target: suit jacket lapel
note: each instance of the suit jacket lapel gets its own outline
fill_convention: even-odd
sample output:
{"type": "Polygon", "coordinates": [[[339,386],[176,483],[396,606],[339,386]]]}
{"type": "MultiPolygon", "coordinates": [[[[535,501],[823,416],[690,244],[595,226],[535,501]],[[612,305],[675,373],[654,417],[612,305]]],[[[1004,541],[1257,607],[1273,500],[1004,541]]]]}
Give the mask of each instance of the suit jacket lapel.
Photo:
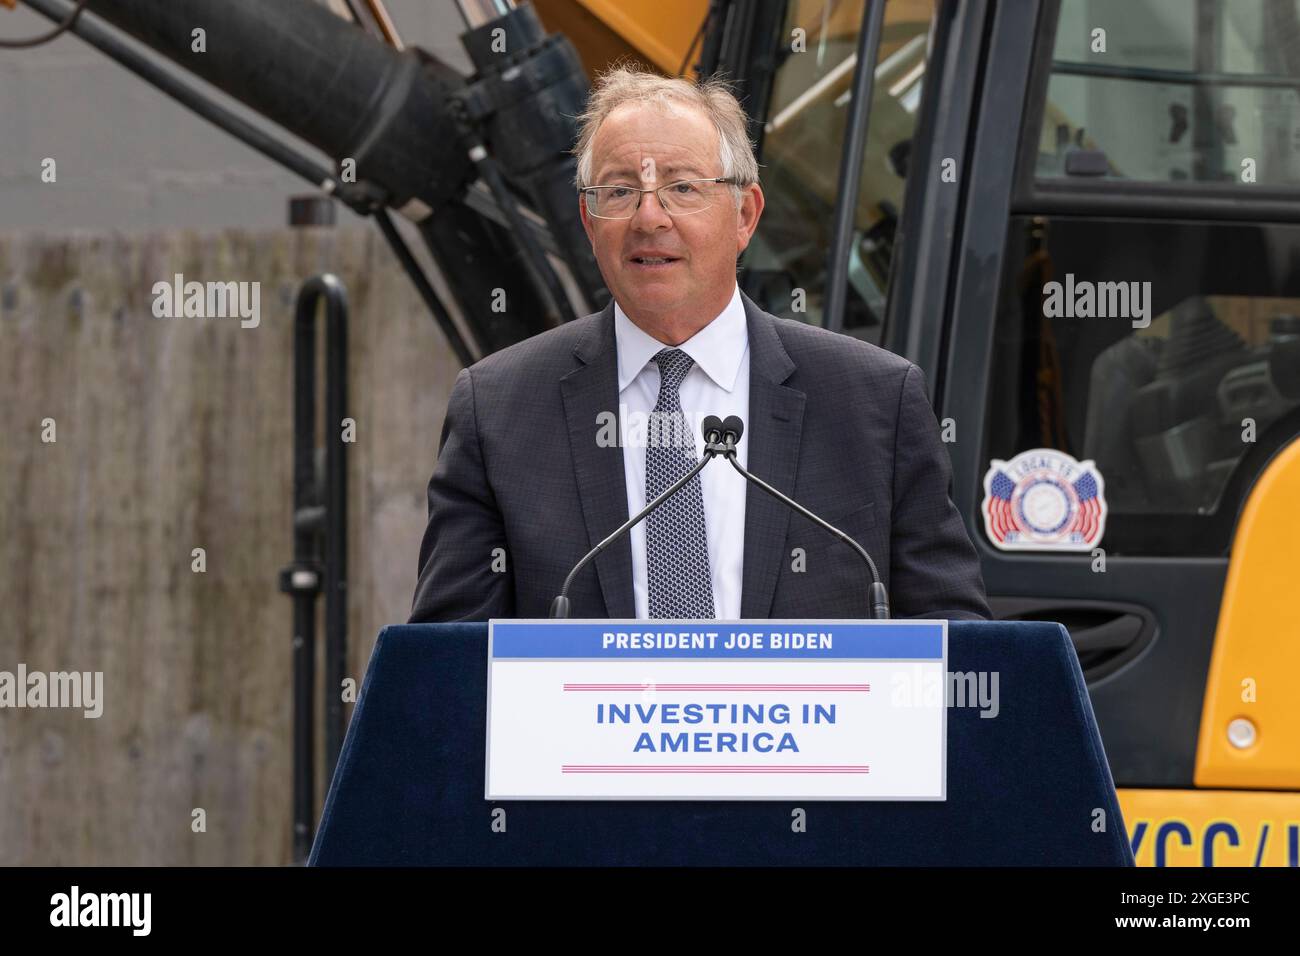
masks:
{"type": "MultiPolygon", "coordinates": [[[[793,495],[806,394],[783,384],[797,368],[779,339],[774,320],[742,293],[747,317],[750,353],[750,385],[747,469],[787,495],[793,495]]],[[[781,563],[789,558],[784,550],[791,509],[752,484],[747,486],[741,612],[744,619],[769,617],[781,563]]]]}
{"type": "MultiPolygon", "coordinates": [[[[613,299],[573,351],[583,364],[560,380],[573,464],[590,549],[629,518],[622,447],[616,442],[603,447],[596,442],[601,413],[613,413],[617,420],[619,401],[616,348],[613,327],[613,299]]],[[[633,618],[635,614],[630,537],[625,535],[594,560],[608,616],[614,618],[633,618]]]]}

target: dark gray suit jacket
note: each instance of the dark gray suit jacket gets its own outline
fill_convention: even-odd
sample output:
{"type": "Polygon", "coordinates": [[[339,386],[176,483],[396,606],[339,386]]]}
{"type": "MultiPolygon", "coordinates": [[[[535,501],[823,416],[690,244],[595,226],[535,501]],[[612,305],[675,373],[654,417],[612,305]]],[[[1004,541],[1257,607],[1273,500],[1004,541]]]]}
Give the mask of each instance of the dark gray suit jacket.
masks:
{"type": "MultiPolygon", "coordinates": [[[[597,444],[598,415],[619,410],[613,303],[603,310],[500,351],[459,373],[449,401],[437,463],[428,486],[429,517],[421,550],[411,622],[547,616],[550,603],[571,568],[587,551],[629,517],[622,447],[597,444]]],[[[749,470],[859,541],[873,557],[888,588],[894,616],[989,617],[977,556],[950,496],[951,466],[918,367],[889,352],[849,337],[770,315],[742,294],[750,342],[750,404],[747,425],[749,470]]],[[[743,618],[866,618],[869,571],[851,549],[751,484],[746,501],[741,614],[743,618]]],[[[581,572],[570,591],[573,618],[635,618],[630,541],[625,536],[581,572]]]]}

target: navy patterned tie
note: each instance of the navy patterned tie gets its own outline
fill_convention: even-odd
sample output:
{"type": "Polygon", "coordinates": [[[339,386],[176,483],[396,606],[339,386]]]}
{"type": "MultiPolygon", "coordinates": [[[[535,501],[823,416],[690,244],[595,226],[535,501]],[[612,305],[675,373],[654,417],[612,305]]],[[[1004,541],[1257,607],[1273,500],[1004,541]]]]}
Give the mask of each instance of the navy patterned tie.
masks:
{"type": "MultiPolygon", "coordinates": [[[[715,617],[701,482],[698,474],[646,518],[646,545],[649,617],[656,618],[706,619],[715,617]]],[[[653,357],[661,372],[660,388],[647,437],[645,502],[653,500],[698,463],[693,434],[688,429],[679,398],[679,388],[695,361],[681,350],[666,347],[653,357]]]]}

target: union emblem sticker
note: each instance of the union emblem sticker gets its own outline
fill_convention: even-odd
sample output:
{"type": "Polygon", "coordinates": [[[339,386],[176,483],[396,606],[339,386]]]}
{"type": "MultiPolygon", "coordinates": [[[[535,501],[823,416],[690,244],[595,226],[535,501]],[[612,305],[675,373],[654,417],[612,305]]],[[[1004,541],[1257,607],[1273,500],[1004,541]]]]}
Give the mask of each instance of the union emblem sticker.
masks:
{"type": "Polygon", "coordinates": [[[1090,551],[1103,537],[1107,510],[1104,495],[1104,481],[1093,460],[1080,462],[1068,454],[1052,449],[1040,448],[1022,452],[1009,461],[993,460],[985,476],[982,509],[986,533],[993,544],[1003,550],[1090,551]]]}

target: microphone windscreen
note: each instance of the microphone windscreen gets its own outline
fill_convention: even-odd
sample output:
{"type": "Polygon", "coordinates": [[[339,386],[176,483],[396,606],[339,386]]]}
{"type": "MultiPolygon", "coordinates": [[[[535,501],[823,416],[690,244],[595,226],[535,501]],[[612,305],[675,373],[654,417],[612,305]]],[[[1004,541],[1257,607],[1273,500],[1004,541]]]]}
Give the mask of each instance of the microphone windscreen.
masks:
{"type": "Polygon", "coordinates": [[[734,440],[738,442],[744,431],[744,427],[742,419],[738,416],[731,415],[722,424],[722,430],[726,433],[728,432],[734,434],[734,440]]]}

